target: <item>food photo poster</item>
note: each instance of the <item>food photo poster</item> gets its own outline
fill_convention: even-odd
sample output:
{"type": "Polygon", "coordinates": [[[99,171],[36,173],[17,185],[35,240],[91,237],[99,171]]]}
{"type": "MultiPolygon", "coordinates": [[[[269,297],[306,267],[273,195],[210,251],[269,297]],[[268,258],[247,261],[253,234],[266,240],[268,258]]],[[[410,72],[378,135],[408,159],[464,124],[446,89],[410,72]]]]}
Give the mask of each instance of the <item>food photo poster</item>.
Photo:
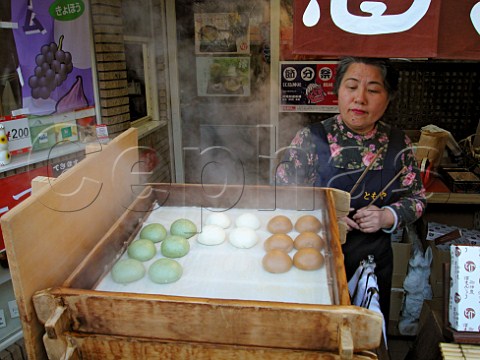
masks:
{"type": "Polygon", "coordinates": [[[250,41],[249,36],[250,32],[249,25],[249,19],[248,15],[239,13],[197,13],[194,15],[195,27],[195,46],[196,54],[250,54],[250,41]]]}
{"type": "Polygon", "coordinates": [[[249,96],[251,92],[250,85],[250,57],[226,57],[202,56],[196,58],[197,76],[197,90],[198,96],[249,96]]]}

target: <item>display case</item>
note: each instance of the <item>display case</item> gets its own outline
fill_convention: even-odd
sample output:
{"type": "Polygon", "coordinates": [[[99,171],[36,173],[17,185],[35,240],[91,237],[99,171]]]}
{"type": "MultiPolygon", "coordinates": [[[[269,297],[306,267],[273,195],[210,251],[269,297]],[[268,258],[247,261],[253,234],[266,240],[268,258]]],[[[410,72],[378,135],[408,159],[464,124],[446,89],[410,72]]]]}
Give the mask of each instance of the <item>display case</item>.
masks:
{"type": "Polygon", "coordinates": [[[27,199],[1,218],[28,352],[31,359],[58,358],[108,359],[159,358],[226,359],[240,356],[246,359],[268,358],[273,359],[376,358],[374,351],[381,343],[382,317],[376,312],[350,305],[343,262],[337,216],[348,213],[348,194],[331,189],[259,186],[231,186],[171,184],[140,184],[137,167],[138,159],[136,130],[131,129],[98,149],[90,149],[84,161],[52,182],[47,181],[27,199]],[[329,304],[181,296],[139,293],[97,290],[96,286],[136,236],[143,223],[155,206],[204,206],[222,208],[234,201],[235,208],[264,209],[302,209],[322,215],[328,240],[326,269],[330,300],[329,304]],[[306,209],[305,204],[315,205],[306,209]]]}

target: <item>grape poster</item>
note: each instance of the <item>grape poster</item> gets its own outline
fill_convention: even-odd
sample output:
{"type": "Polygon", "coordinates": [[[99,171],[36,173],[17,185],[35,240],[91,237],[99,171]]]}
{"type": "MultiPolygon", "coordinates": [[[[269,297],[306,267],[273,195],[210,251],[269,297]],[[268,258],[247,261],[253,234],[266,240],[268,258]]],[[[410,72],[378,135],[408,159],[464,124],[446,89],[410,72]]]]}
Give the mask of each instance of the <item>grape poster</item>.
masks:
{"type": "MultiPolygon", "coordinates": [[[[3,55],[9,65],[7,75],[0,73],[0,77],[8,75],[8,84],[12,90],[10,106],[14,103],[16,108],[11,110],[30,115],[44,115],[68,112],[95,105],[93,86],[89,13],[87,0],[1,0],[0,37],[3,55]]],[[[0,71],[5,72],[3,67],[0,58],[0,71]]]]}

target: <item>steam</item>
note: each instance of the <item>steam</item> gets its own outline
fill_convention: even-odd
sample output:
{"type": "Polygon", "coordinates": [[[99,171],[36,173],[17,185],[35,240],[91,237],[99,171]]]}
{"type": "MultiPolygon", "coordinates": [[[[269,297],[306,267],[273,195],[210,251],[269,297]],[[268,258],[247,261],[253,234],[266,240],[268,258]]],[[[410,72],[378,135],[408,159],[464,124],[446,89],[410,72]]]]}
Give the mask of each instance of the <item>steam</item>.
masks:
{"type": "MultiPolygon", "coordinates": [[[[228,2],[222,1],[208,1],[194,4],[193,13],[238,13],[247,16],[250,33],[250,54],[246,55],[250,60],[250,75],[249,84],[250,96],[230,96],[226,97],[216,96],[195,96],[195,91],[198,84],[193,84],[190,79],[195,77],[194,71],[188,71],[195,67],[188,59],[187,49],[181,57],[186,59],[187,64],[180,65],[184,71],[180,71],[184,76],[181,81],[183,99],[182,120],[184,146],[189,147],[188,156],[185,156],[185,178],[187,182],[198,183],[241,184],[269,184],[271,180],[271,157],[277,156],[272,151],[271,142],[278,136],[278,143],[274,144],[276,149],[288,145],[298,129],[307,122],[301,114],[279,113],[279,122],[277,127],[273,128],[270,116],[270,90],[278,87],[278,83],[271,84],[269,56],[270,42],[270,34],[269,1],[228,2]],[[188,92],[193,95],[189,99],[188,92]],[[201,130],[196,134],[196,128],[201,130]],[[195,153],[194,148],[199,149],[195,153]]],[[[240,57],[245,55],[238,54],[218,55],[220,57],[240,57]]]]}
{"type": "MultiPolygon", "coordinates": [[[[269,184],[271,180],[271,161],[273,145],[277,133],[278,143],[274,144],[276,149],[287,146],[298,130],[308,122],[304,115],[297,113],[279,113],[278,128],[273,128],[270,116],[270,90],[279,87],[278,83],[271,84],[269,56],[270,42],[270,1],[265,0],[231,1],[176,1],[177,43],[180,111],[185,183],[248,184],[269,184]],[[198,28],[195,23],[195,14],[225,14],[236,21],[230,28],[222,28],[215,22],[208,30],[208,35],[216,36],[215,31],[222,32],[222,39],[237,39],[242,36],[242,26],[248,25],[249,53],[221,51],[216,52],[215,43],[204,53],[198,51],[198,28]],[[231,62],[237,59],[248,59],[249,66],[246,79],[239,77],[244,75],[239,67],[231,62]],[[217,58],[221,60],[214,67],[219,74],[213,74],[214,70],[209,66],[217,58]],[[206,83],[215,76],[212,85],[206,83]],[[226,76],[237,77],[227,81],[226,76]],[[239,82],[242,82],[243,88],[239,90],[239,82]],[[230,62],[230,66],[220,67],[230,62]]],[[[155,28],[165,28],[157,21],[162,18],[159,7],[140,7],[135,0],[122,1],[130,6],[124,9],[125,23],[134,30],[126,29],[126,35],[142,29],[141,20],[153,18],[155,28]]],[[[160,32],[155,32],[154,36],[158,60],[167,55],[161,51],[167,48],[160,32]]],[[[162,73],[157,73],[159,82],[164,81],[162,73]]]]}

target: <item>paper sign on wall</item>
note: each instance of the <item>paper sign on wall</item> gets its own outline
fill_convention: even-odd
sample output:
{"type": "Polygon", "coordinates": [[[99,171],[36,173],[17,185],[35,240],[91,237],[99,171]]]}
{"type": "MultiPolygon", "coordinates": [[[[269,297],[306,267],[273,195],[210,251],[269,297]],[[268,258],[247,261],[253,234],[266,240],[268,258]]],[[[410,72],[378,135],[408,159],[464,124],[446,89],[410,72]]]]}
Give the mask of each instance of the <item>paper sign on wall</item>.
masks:
{"type": "Polygon", "coordinates": [[[283,112],[338,112],[338,101],[336,96],[333,91],[336,61],[324,62],[315,62],[281,62],[280,67],[280,86],[281,90],[280,103],[280,110],[283,112]]]}

